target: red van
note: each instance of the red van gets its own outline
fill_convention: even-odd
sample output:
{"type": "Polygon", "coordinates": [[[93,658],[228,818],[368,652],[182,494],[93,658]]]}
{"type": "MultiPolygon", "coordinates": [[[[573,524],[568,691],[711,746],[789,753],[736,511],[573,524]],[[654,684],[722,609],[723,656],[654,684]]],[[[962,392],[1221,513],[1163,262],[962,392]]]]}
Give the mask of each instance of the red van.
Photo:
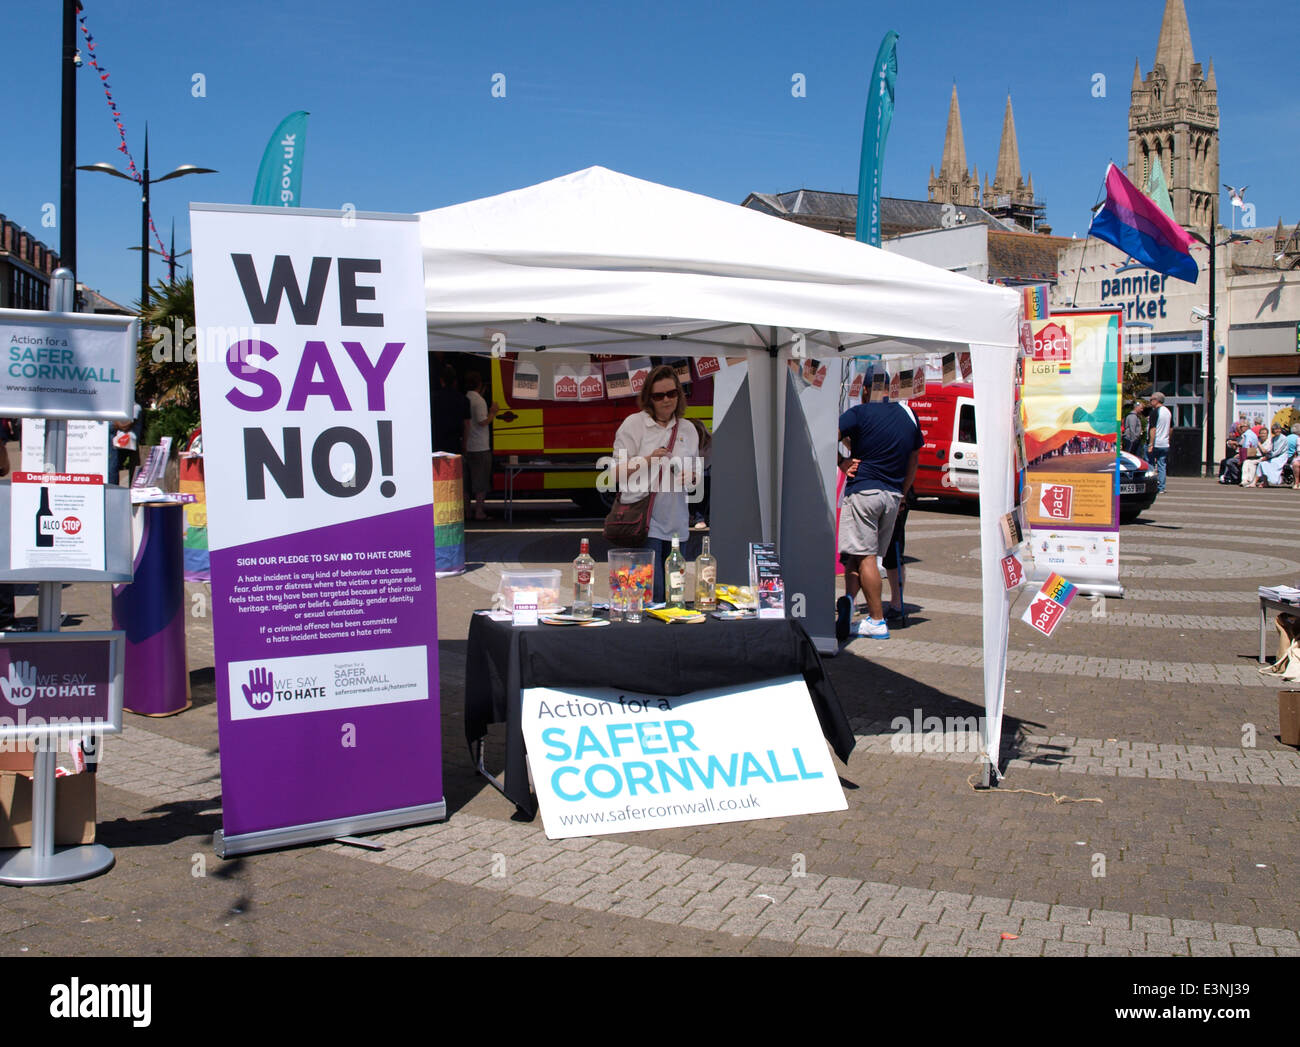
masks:
{"type": "MultiPolygon", "coordinates": [[[[925,443],[920,453],[914,488],[918,496],[977,501],[979,493],[979,468],[973,387],[970,383],[927,383],[926,395],[908,401],[925,435],[925,443]]],[[[1157,492],[1156,469],[1138,456],[1122,451],[1116,460],[1102,464],[1098,471],[1118,471],[1119,516],[1122,522],[1130,522],[1154,504],[1157,492]]]]}
{"type": "Polygon", "coordinates": [[[915,414],[925,437],[925,443],[920,453],[914,488],[917,495],[970,500],[978,500],[979,488],[974,397],[971,383],[944,384],[929,381],[924,396],[911,399],[908,404],[915,414]]]}

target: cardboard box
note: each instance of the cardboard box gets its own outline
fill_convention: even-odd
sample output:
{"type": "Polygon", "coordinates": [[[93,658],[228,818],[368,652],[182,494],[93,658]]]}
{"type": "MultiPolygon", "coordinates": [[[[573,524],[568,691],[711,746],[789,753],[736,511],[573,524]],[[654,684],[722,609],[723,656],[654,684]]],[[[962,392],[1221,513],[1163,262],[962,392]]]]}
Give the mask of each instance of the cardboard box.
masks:
{"type": "Polygon", "coordinates": [[[20,742],[9,741],[7,749],[0,747],[0,772],[8,771],[23,772],[30,775],[34,768],[35,756],[35,750],[29,750],[20,742]]]}
{"type": "MultiPolygon", "coordinates": [[[[96,780],[94,774],[82,773],[55,778],[55,846],[90,844],[96,840],[96,780]]],[[[0,849],[30,847],[32,843],[32,817],[33,781],[25,774],[2,771],[0,775],[0,849]]]]}

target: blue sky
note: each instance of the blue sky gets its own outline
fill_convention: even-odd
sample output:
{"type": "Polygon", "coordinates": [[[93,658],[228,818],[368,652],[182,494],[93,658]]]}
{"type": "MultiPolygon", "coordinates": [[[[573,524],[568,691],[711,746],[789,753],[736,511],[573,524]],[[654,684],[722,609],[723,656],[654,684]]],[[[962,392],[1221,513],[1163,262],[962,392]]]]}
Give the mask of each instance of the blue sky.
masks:
{"type": "MultiPolygon", "coordinates": [[[[1022,162],[1057,234],[1084,233],[1109,160],[1126,163],[1129,95],[1135,58],[1150,70],[1165,0],[1133,0],[1123,5],[955,2],[693,3],[399,3],[394,0],[181,4],[86,0],[87,19],[139,164],[148,119],[153,177],[185,162],[220,170],[154,186],[152,211],[165,239],[175,218],[178,250],[187,249],[189,200],[248,203],[263,150],[279,119],[296,108],[310,110],[303,197],[305,206],[415,212],[518,188],[595,164],[737,203],[750,192],[813,188],[855,192],[866,86],[880,38],[890,28],[900,33],[897,106],[883,173],[886,195],[925,199],[930,167],[939,165],[951,86],[958,83],[968,162],[993,175],[1007,91],[1013,99],[1022,162]],[[505,74],[506,98],[491,97],[495,73],[505,74]],[[806,98],[791,96],[795,73],[806,76],[806,98]],[[1092,95],[1096,73],[1106,76],[1106,97],[1092,95]],[[205,97],[193,97],[195,73],[205,77],[205,97]]],[[[1196,60],[1215,59],[1221,117],[1221,181],[1245,185],[1261,227],[1300,219],[1295,181],[1300,155],[1300,19],[1287,0],[1185,0],[1196,60]]],[[[42,228],[42,205],[59,200],[59,1],[11,5],[4,16],[12,104],[5,115],[10,157],[0,184],[0,211],[57,249],[58,228],[42,228]]],[[[79,176],[79,278],[123,304],[139,298],[139,198],[131,185],[102,175],[79,176]]],[[[78,161],[125,164],[99,82],[88,64],[79,72],[78,161]]]]}

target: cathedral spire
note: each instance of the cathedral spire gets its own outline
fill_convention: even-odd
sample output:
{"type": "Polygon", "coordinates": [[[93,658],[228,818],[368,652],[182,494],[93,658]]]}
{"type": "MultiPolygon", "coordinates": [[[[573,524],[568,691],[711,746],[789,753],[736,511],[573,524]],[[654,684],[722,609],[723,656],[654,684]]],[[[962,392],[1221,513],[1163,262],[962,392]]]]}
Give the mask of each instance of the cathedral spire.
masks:
{"type": "Polygon", "coordinates": [[[1134,76],[1132,86],[1132,91],[1136,92],[1142,89],[1142,76],[1140,66],[1140,59],[1135,59],[1135,65],[1134,76]]]}
{"type": "Polygon", "coordinates": [[[1190,31],[1183,0],[1167,0],[1156,51],[1155,64],[1164,66],[1166,74],[1174,84],[1179,81],[1180,70],[1185,70],[1182,74],[1184,79],[1194,62],[1190,31]]]}
{"type": "Polygon", "coordinates": [[[994,192],[1012,192],[1022,181],[1021,167],[1011,99],[1008,93],[1005,110],[1001,139],[994,181],[994,192]]]}
{"type": "Polygon", "coordinates": [[[940,177],[954,181],[958,181],[969,174],[966,157],[957,90],[954,82],[952,90],[943,154],[940,169],[940,177]]]}
{"type": "Polygon", "coordinates": [[[932,176],[929,188],[929,197],[932,202],[954,204],[958,206],[979,206],[980,190],[977,170],[973,175],[967,163],[956,85],[954,81],[951,97],[942,159],[937,177],[932,176]]]}

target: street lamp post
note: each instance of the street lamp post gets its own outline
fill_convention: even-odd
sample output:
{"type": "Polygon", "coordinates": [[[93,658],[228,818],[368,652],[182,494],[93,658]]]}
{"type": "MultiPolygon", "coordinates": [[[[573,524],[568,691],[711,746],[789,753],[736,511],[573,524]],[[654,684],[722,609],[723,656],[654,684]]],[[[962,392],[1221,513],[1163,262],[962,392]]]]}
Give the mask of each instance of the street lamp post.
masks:
{"type": "Polygon", "coordinates": [[[138,179],[119,170],[110,163],[104,162],[88,165],[79,165],[77,170],[96,171],[139,183],[142,190],[141,233],[141,313],[147,312],[149,299],[149,250],[150,185],[189,174],[216,173],[215,169],[203,168],[188,164],[182,165],[160,177],[151,179],[149,173],[148,133],[146,124],[143,171],[138,179]]]}
{"type": "MultiPolygon", "coordinates": [[[[175,250],[175,232],[173,219],[171,230],[170,250],[167,254],[150,247],[146,250],[151,253],[167,260],[169,269],[168,283],[175,285],[176,267],[176,259],[191,254],[190,250],[178,253],[175,250]]],[[[143,249],[139,246],[131,246],[129,250],[138,251],[143,249]]]]}

